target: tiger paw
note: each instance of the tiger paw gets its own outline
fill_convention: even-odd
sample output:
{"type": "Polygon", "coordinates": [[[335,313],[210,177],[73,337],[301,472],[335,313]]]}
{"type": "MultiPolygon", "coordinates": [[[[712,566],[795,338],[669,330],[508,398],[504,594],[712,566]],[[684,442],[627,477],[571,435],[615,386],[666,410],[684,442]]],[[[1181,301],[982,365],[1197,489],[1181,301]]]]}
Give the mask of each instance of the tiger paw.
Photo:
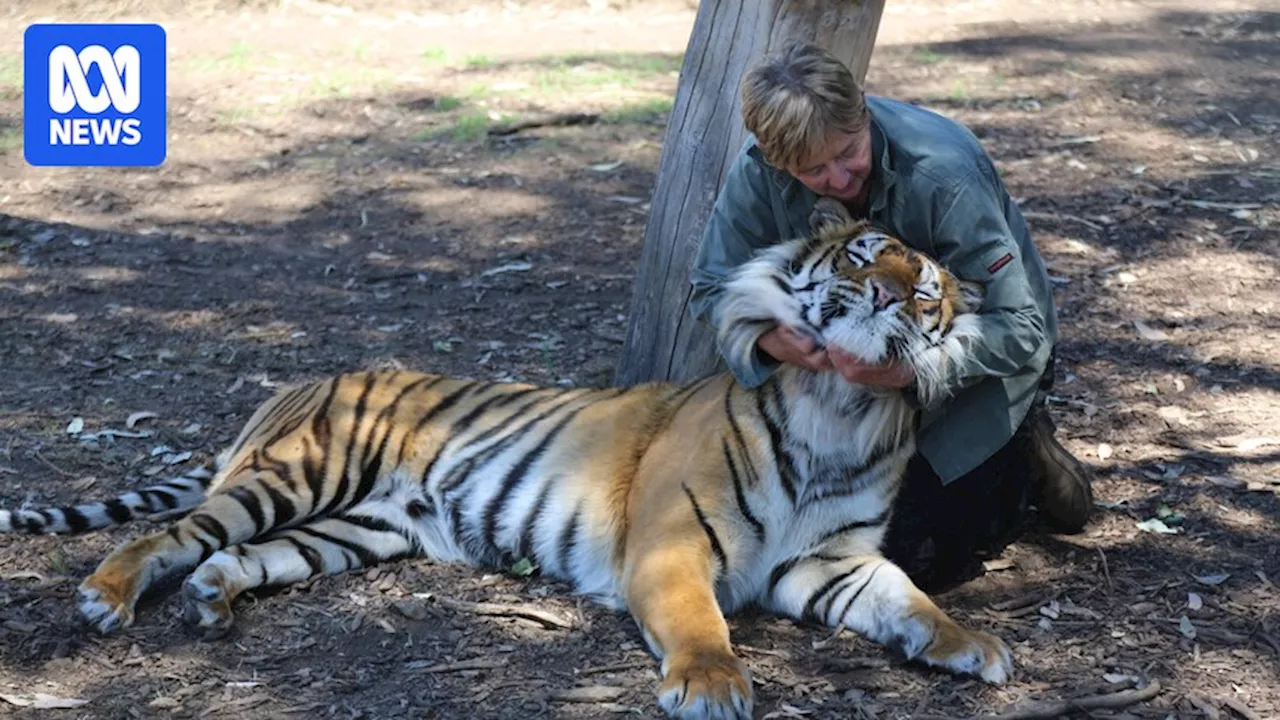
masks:
{"type": "Polygon", "coordinates": [[[827,197],[819,197],[809,217],[810,233],[820,233],[828,228],[842,225],[852,220],[852,215],[846,206],[838,200],[827,197]]]}
{"type": "Polygon", "coordinates": [[[234,620],[230,598],[223,586],[221,576],[215,572],[206,572],[202,568],[185,580],[182,589],[184,600],[184,620],[190,625],[200,631],[204,639],[215,639],[225,634],[230,628],[234,620]]]}
{"type": "Polygon", "coordinates": [[[103,635],[109,634],[130,626],[134,622],[133,601],[117,584],[107,581],[95,574],[83,581],[77,590],[77,607],[81,617],[103,635]]]}
{"type": "Polygon", "coordinates": [[[750,676],[745,664],[730,652],[669,656],[664,663],[664,677],[659,692],[659,704],[669,716],[683,720],[749,720],[752,716],[753,699],[750,676]]]}
{"type": "Polygon", "coordinates": [[[1001,639],[985,632],[968,630],[952,622],[948,622],[936,628],[933,641],[922,654],[920,659],[929,664],[959,674],[976,676],[991,684],[1002,684],[1011,677],[1013,666],[1012,654],[1007,646],[1001,639]]]}

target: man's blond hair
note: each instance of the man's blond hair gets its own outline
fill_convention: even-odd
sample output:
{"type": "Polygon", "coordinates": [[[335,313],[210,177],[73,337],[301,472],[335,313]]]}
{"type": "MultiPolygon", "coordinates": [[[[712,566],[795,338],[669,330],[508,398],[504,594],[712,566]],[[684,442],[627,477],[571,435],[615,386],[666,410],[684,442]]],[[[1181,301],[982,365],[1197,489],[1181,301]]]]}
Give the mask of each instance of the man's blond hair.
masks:
{"type": "Polygon", "coordinates": [[[843,63],[816,45],[803,43],[790,46],[778,55],[767,59],[747,73],[742,82],[743,119],[746,129],[754,135],[768,163],[793,173],[822,152],[830,134],[834,132],[855,133],[867,128],[869,121],[863,90],[843,63]]]}

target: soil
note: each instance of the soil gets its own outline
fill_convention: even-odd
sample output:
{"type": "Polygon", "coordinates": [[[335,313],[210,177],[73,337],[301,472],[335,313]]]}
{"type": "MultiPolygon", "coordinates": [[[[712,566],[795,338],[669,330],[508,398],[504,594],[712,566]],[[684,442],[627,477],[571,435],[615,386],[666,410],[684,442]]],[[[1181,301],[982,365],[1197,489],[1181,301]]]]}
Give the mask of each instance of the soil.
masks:
{"type": "MultiPolygon", "coordinates": [[[[618,356],[671,97],[694,13],[687,2],[208,4],[189,5],[16,3],[0,22],[0,505],[43,505],[113,495],[209,458],[277,385],[353,368],[396,367],[571,386],[608,384],[618,356]],[[159,169],[37,169],[21,155],[20,30],[36,18],[79,19],[164,19],[170,44],[169,159],[159,169]],[[559,112],[604,113],[609,121],[485,137],[483,124],[559,112]]],[[[757,718],[968,716],[1159,680],[1155,699],[1093,717],[1280,717],[1280,262],[1280,13],[1268,2],[1060,2],[914,0],[886,9],[868,80],[870,91],[922,104],[966,123],[990,151],[1029,218],[1056,285],[1062,334],[1052,408],[1063,442],[1096,472],[1097,518],[1081,536],[1032,529],[977,579],[936,599],[959,620],[1000,634],[1013,647],[1019,673],[1001,688],[925,670],[855,637],[765,616],[734,617],[732,637],[756,678],[757,718]]],[[[206,643],[185,630],[172,587],[145,600],[134,627],[106,639],[83,630],[72,613],[74,587],[113,546],[147,529],[145,523],[77,538],[8,536],[0,540],[0,715],[62,717],[655,717],[656,666],[629,618],[579,600],[548,579],[407,560],[242,601],[232,636],[206,643]],[[570,620],[568,629],[458,610],[434,597],[535,607],[570,620]],[[38,695],[87,701],[71,710],[18,707],[38,695]]]]}

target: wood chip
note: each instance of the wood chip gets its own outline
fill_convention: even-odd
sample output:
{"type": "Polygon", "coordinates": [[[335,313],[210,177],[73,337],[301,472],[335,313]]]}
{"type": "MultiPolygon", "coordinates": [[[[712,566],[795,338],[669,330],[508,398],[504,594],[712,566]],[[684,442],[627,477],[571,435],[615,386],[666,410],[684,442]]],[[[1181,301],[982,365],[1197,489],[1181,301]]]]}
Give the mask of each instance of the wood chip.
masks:
{"type": "Polygon", "coordinates": [[[616,701],[628,693],[625,688],[606,686],[589,686],[556,691],[550,694],[549,699],[556,702],[575,703],[595,703],[616,701]]]}

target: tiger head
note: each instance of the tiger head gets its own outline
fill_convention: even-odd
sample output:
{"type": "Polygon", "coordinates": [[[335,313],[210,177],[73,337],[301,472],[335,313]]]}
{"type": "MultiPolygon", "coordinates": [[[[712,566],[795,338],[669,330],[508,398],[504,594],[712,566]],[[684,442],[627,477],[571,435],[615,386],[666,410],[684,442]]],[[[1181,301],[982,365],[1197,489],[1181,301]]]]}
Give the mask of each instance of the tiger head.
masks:
{"type": "Polygon", "coordinates": [[[919,395],[927,402],[942,391],[948,367],[962,360],[970,339],[978,334],[977,312],[984,296],[980,285],[958,279],[937,262],[863,222],[848,222],[828,227],[811,238],[784,243],[767,250],[740,268],[727,283],[720,336],[721,349],[731,359],[746,360],[761,335],[779,323],[810,334],[821,347],[836,346],[873,364],[895,361],[907,364],[915,371],[919,395]]]}

